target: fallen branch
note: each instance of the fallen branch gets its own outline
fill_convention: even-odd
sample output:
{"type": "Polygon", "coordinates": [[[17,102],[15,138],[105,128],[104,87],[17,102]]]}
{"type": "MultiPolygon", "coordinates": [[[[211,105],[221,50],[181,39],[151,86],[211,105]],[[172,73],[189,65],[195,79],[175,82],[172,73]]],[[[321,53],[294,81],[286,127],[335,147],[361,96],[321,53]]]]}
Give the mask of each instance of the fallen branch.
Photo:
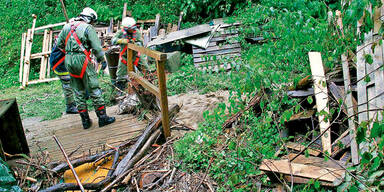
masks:
{"type": "MultiPolygon", "coordinates": [[[[132,158],[137,152],[144,144],[154,130],[160,127],[162,121],[162,117],[160,114],[145,130],[138,140],[123,159],[117,166],[115,171],[112,175],[117,176],[125,172],[128,168],[128,164],[132,158]]],[[[173,105],[170,110],[169,118],[172,119],[180,109],[181,108],[177,105],[173,105]]]]}
{"type": "Polygon", "coordinates": [[[222,127],[224,128],[228,128],[241,116],[244,112],[249,110],[252,107],[260,103],[262,96],[258,95],[254,96],[256,97],[253,97],[245,109],[241,110],[235,114],[230,117],[230,118],[225,121],[222,127]]]}

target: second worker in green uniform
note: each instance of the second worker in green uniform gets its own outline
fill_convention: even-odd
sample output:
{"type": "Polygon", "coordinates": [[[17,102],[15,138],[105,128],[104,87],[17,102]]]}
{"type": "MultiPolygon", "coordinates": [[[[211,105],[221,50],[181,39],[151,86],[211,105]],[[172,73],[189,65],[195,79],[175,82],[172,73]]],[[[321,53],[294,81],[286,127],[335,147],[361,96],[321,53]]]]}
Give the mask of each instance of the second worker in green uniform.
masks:
{"type": "MultiPolygon", "coordinates": [[[[127,59],[127,43],[133,43],[139,46],[143,46],[143,40],[140,33],[137,29],[136,24],[136,20],[131,17],[125,17],[122,22],[122,29],[117,32],[112,39],[112,45],[120,44],[121,50],[119,57],[119,60],[117,72],[116,86],[123,91],[125,90],[128,79],[128,75],[127,66],[128,66],[127,59]]],[[[132,56],[133,65],[137,68],[148,68],[147,60],[145,55],[135,51],[133,51],[133,58],[132,56]]]]}
{"type": "Polygon", "coordinates": [[[57,45],[60,49],[65,50],[65,65],[70,74],[71,78],[70,82],[75,94],[75,98],[78,110],[82,120],[83,128],[86,129],[90,127],[92,123],[89,117],[86,101],[86,91],[87,89],[92,100],[95,111],[99,119],[99,127],[107,125],[114,122],[116,118],[107,116],[104,99],[102,98],[102,94],[97,77],[97,74],[90,58],[91,52],[96,56],[98,62],[104,62],[104,53],[101,46],[100,41],[95,30],[91,24],[97,20],[97,15],[95,11],[90,8],[85,8],[80,15],[74,19],[74,21],[65,25],[59,35],[57,45]]]}

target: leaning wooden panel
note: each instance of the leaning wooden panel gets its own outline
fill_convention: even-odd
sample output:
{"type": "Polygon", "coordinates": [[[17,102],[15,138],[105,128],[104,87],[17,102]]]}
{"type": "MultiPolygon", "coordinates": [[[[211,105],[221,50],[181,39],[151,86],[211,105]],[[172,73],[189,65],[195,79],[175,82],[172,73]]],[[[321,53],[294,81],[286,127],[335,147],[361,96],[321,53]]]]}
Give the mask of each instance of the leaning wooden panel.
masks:
{"type": "Polygon", "coordinates": [[[27,36],[25,32],[24,34],[23,32],[21,42],[20,60],[19,75],[19,82],[22,82],[23,76],[23,72],[24,56],[25,52],[26,36],[27,36]]]}
{"type": "MultiPolygon", "coordinates": [[[[312,75],[314,82],[314,91],[316,100],[317,110],[319,113],[324,112],[329,115],[328,100],[328,93],[322,60],[320,52],[308,52],[310,63],[312,75]]],[[[329,128],[330,124],[329,118],[326,118],[326,115],[321,115],[320,113],[319,117],[319,122],[321,133],[326,132],[322,137],[322,142],[323,150],[328,152],[330,154],[332,153],[331,146],[331,132],[329,128]]]]}
{"type": "Polygon", "coordinates": [[[152,84],[147,80],[142,77],[134,72],[130,71],[131,72],[128,72],[129,77],[132,78],[133,78],[140,83],[143,87],[147,89],[158,98],[160,98],[160,93],[159,88],[152,84]]]}

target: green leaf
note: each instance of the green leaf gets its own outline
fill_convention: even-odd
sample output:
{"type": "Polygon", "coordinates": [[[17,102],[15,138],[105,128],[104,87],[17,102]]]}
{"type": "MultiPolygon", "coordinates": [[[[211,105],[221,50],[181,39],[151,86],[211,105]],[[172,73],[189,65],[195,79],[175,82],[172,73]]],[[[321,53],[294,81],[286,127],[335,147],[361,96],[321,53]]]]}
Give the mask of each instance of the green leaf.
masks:
{"type": "Polygon", "coordinates": [[[378,122],[374,122],[373,125],[372,130],[371,128],[371,133],[370,137],[373,138],[379,137],[382,136],[383,133],[382,130],[383,132],[382,127],[378,122]]]}
{"type": "Polygon", "coordinates": [[[349,190],[349,192],[359,192],[359,189],[354,185],[352,185],[349,190]]]}
{"type": "Polygon", "coordinates": [[[368,76],[367,75],[364,79],[364,82],[369,83],[371,80],[372,79],[368,76]]]}
{"type": "Polygon", "coordinates": [[[372,64],[373,62],[373,60],[372,55],[368,54],[367,54],[365,55],[364,56],[365,62],[369,64],[372,64]]]}
{"type": "Polygon", "coordinates": [[[313,103],[313,99],[312,96],[308,96],[307,99],[308,103],[311,104],[313,103]]]}
{"type": "Polygon", "coordinates": [[[314,184],[314,186],[316,189],[320,189],[320,182],[316,180],[314,184]]]}

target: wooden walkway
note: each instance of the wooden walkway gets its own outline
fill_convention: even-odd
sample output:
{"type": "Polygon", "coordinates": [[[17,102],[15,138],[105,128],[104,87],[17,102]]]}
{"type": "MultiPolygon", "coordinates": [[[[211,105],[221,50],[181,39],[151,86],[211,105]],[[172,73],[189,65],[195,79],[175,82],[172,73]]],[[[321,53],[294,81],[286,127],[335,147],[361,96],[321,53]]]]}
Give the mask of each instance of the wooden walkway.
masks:
{"type": "Polygon", "coordinates": [[[116,117],[116,122],[107,126],[99,128],[97,118],[94,112],[90,112],[90,117],[92,120],[93,124],[91,128],[86,130],[83,129],[79,115],[65,115],[58,119],[48,121],[36,122],[31,122],[23,121],[23,125],[26,132],[28,143],[32,156],[43,150],[48,151],[51,159],[51,161],[64,160],[63,156],[54,140],[53,140],[52,135],[56,135],[63,145],[65,150],[68,154],[76,150],[72,157],[96,152],[104,149],[106,143],[114,147],[123,141],[127,140],[141,134],[142,130],[146,127],[148,121],[139,121],[135,116],[129,115],[116,115],[115,110],[116,112],[117,107],[112,107],[107,109],[107,114],[116,117]]]}

